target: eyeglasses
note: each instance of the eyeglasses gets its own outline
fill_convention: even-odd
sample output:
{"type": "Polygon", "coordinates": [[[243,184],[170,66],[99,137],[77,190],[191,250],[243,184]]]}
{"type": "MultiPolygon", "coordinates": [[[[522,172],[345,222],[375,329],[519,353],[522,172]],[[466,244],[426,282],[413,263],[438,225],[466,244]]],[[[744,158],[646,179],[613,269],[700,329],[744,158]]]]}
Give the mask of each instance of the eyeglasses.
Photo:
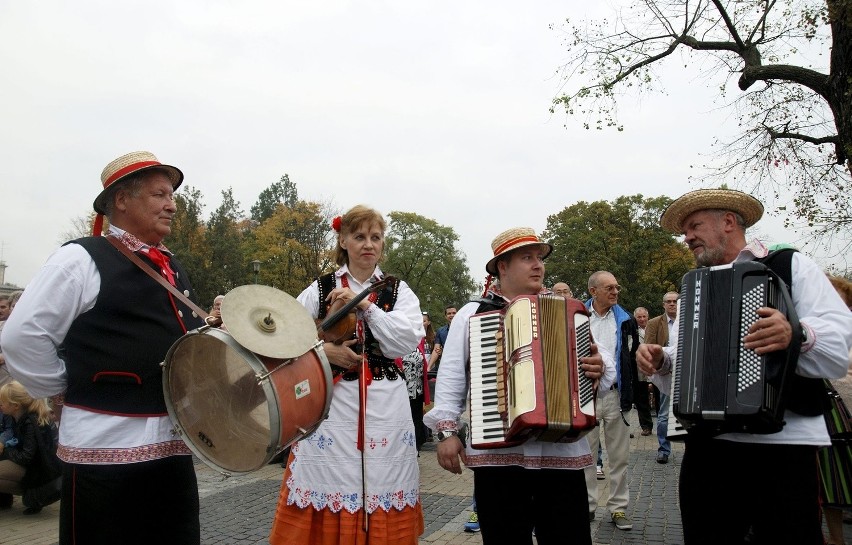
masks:
{"type": "Polygon", "coordinates": [[[599,289],[608,293],[612,293],[614,291],[619,292],[624,290],[623,286],[619,285],[611,285],[607,286],[604,286],[596,288],[599,289]]]}

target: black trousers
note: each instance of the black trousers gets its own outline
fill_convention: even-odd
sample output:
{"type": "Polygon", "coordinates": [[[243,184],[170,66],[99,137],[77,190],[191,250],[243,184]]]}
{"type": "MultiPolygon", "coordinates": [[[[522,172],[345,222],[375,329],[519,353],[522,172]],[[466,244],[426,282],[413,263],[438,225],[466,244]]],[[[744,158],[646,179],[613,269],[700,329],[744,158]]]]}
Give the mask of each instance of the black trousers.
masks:
{"type": "Polygon", "coordinates": [[[113,545],[117,544],[140,545],[165,544],[196,545],[200,544],[199,501],[196,477],[191,456],[174,456],[168,458],[138,463],[102,465],[65,464],[63,473],[62,496],[60,511],[60,545],[113,545]]]}
{"type": "Polygon", "coordinates": [[[588,518],[588,503],[584,470],[528,469],[515,466],[474,468],[474,491],[483,545],[531,545],[534,528],[538,545],[591,545],[590,524],[588,518]]]}
{"type": "Polygon", "coordinates": [[[426,430],[423,421],[424,411],[424,393],[420,393],[416,398],[410,400],[410,404],[413,424],[414,426],[416,446],[417,451],[419,452],[426,439],[426,430]]]}
{"type": "Polygon", "coordinates": [[[658,414],[660,403],[659,389],[650,382],[638,380],[634,382],[634,402],[637,412],[640,427],[643,429],[653,430],[653,419],[651,413],[652,407],[658,414]],[[653,392],[649,394],[649,385],[653,392]],[[651,396],[653,396],[653,406],[651,403],[651,396]]]}
{"type": "Polygon", "coordinates": [[[761,445],[689,436],[686,440],[679,483],[680,504],[685,545],[737,545],[745,543],[746,535],[751,534],[748,544],[772,544],[823,545],[819,499],[819,478],[817,466],[817,447],[793,445],[761,445]]]}

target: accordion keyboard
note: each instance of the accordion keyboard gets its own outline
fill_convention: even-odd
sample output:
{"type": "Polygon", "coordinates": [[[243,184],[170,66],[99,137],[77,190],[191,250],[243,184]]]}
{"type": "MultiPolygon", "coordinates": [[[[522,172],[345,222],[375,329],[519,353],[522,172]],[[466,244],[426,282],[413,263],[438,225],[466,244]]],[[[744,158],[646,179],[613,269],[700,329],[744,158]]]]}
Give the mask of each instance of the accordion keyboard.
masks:
{"type": "Polygon", "coordinates": [[[595,415],[595,402],[594,381],[586,376],[581,366],[580,358],[591,356],[590,344],[591,346],[590,324],[588,316],[580,314],[575,314],[574,319],[576,334],[576,341],[578,376],[579,404],[580,411],[588,415],[595,415]]]}
{"type": "Polygon", "coordinates": [[[501,415],[506,413],[502,361],[502,344],[499,339],[500,321],[500,312],[472,316],[469,323],[470,333],[470,367],[471,399],[470,414],[472,443],[484,443],[505,441],[504,421],[501,415]]]}

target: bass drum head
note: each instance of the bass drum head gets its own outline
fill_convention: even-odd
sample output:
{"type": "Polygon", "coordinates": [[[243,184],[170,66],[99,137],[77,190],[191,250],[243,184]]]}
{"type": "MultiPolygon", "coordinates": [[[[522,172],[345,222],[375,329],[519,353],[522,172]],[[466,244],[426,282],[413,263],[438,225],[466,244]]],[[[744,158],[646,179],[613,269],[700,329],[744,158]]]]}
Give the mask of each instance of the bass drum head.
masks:
{"type": "Polygon", "coordinates": [[[255,374],[266,372],[255,355],[238,344],[228,333],[214,328],[201,333],[191,332],[180,339],[169,349],[164,366],[163,384],[168,412],[187,445],[205,463],[225,474],[241,474],[260,469],[274,456],[279,432],[277,405],[274,411],[275,423],[271,417],[275,397],[267,380],[259,384],[255,374]]]}

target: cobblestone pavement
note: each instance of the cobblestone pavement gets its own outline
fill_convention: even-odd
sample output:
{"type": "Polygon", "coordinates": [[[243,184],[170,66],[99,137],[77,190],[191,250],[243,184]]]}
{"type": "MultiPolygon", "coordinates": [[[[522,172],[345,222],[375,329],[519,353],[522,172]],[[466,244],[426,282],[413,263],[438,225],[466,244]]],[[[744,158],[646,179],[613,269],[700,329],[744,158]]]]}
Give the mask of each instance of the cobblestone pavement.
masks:
{"type": "MultiPolygon", "coordinates": [[[[655,435],[641,437],[633,410],[630,420],[635,436],[631,441],[630,468],[629,472],[631,501],[628,513],[634,524],[632,531],[615,530],[604,507],[598,507],[592,527],[593,540],[596,545],[609,544],[613,545],[630,544],[678,545],[683,543],[677,502],[676,484],[682,450],[681,444],[673,444],[673,454],[668,465],[655,463],[657,440],[655,435]]],[[[196,463],[201,507],[202,544],[207,545],[222,544],[265,545],[279,492],[283,470],[278,464],[271,464],[249,475],[224,479],[219,474],[201,463],[196,463]]],[[[469,515],[472,486],[472,473],[466,469],[461,476],[450,474],[439,467],[435,458],[435,444],[427,443],[421,454],[421,495],[424,508],[425,531],[420,540],[421,545],[464,545],[482,543],[479,534],[462,532],[463,526],[469,515]]],[[[0,511],[0,545],[53,545],[57,542],[58,504],[50,505],[36,516],[23,516],[20,501],[17,497],[13,509],[0,511]]],[[[599,505],[605,505],[609,478],[599,482],[599,505]]],[[[852,545],[852,526],[846,525],[846,545],[852,545]]]]}

